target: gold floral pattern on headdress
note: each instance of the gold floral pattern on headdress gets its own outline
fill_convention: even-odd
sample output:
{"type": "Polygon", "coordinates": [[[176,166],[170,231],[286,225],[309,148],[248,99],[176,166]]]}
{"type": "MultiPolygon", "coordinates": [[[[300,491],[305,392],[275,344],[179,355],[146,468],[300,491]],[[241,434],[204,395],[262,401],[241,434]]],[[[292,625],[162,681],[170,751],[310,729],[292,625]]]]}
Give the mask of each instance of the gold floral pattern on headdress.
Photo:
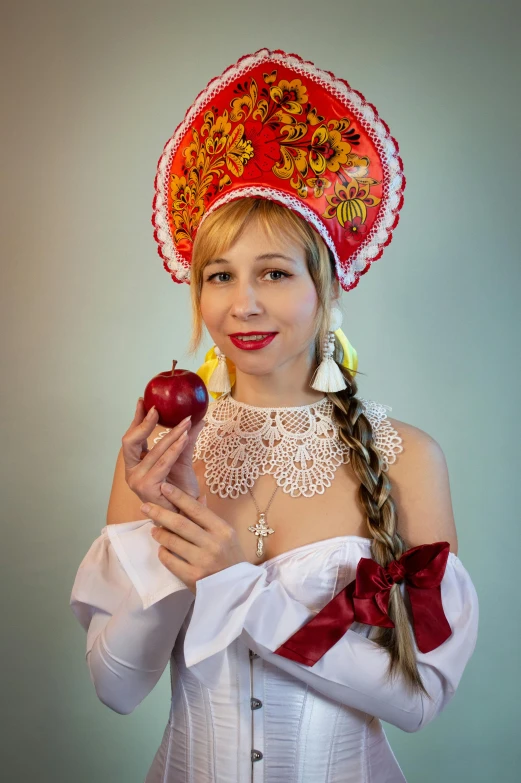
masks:
{"type": "Polygon", "coordinates": [[[380,183],[368,175],[370,162],[368,157],[356,155],[353,151],[360,137],[348,117],[326,120],[309,101],[307,88],[300,78],[277,80],[277,70],[263,74],[264,83],[260,92],[255,78],[236,84],[229,108],[220,112],[215,106],[206,110],[200,128],[191,127],[191,139],[183,151],[182,173],[170,175],[170,192],[172,203],[173,238],[175,242],[192,242],[207,205],[214,197],[236,184],[237,180],[253,182],[264,173],[271,172],[279,179],[288,181],[301,199],[325,197],[328,204],[321,216],[336,221],[343,228],[350,243],[358,243],[367,231],[366,221],[368,208],[377,206],[382,200],[370,192],[372,186],[380,183]]]}

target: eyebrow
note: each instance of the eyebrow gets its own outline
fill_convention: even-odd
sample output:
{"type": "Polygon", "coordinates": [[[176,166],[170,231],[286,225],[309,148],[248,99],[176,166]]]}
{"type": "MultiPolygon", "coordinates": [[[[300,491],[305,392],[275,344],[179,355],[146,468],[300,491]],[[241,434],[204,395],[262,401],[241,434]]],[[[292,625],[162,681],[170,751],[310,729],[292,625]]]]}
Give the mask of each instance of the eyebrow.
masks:
{"type": "MultiPolygon", "coordinates": [[[[258,261],[263,261],[270,260],[278,258],[283,259],[294,264],[297,262],[293,258],[283,255],[279,253],[267,253],[258,256],[253,260],[258,261]]],[[[208,262],[205,268],[218,264],[228,264],[231,262],[229,260],[222,258],[218,258],[208,262]]]]}

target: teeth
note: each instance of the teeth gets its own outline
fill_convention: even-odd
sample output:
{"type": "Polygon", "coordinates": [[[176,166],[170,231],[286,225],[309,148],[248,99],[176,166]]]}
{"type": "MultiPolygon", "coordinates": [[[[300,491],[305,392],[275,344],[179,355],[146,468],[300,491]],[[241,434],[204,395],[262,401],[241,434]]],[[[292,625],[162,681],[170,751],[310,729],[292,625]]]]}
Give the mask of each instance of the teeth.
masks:
{"type": "Polygon", "coordinates": [[[261,340],[265,339],[268,335],[266,334],[264,335],[256,336],[238,337],[237,339],[244,341],[250,341],[261,340]]]}

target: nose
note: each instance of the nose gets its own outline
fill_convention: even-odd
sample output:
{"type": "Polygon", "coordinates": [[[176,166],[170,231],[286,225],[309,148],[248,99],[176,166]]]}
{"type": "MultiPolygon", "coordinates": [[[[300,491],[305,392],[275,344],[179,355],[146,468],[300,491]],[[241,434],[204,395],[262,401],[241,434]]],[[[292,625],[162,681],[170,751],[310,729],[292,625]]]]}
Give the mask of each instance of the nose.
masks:
{"type": "Polygon", "coordinates": [[[250,282],[246,282],[237,286],[233,294],[233,299],[231,307],[231,314],[240,319],[245,319],[252,315],[263,313],[263,308],[260,302],[254,287],[250,282]]]}

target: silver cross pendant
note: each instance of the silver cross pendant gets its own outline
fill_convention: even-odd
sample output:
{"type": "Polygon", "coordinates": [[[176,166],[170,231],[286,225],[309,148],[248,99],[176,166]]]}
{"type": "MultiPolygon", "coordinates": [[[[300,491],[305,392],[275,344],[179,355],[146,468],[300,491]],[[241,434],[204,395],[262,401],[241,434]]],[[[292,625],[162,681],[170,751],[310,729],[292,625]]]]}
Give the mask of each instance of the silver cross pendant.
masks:
{"type": "Polygon", "coordinates": [[[265,519],[265,513],[260,513],[259,519],[255,526],[249,526],[248,530],[253,533],[258,537],[256,553],[259,558],[263,556],[263,537],[264,537],[275,532],[275,531],[267,526],[265,519]]]}

